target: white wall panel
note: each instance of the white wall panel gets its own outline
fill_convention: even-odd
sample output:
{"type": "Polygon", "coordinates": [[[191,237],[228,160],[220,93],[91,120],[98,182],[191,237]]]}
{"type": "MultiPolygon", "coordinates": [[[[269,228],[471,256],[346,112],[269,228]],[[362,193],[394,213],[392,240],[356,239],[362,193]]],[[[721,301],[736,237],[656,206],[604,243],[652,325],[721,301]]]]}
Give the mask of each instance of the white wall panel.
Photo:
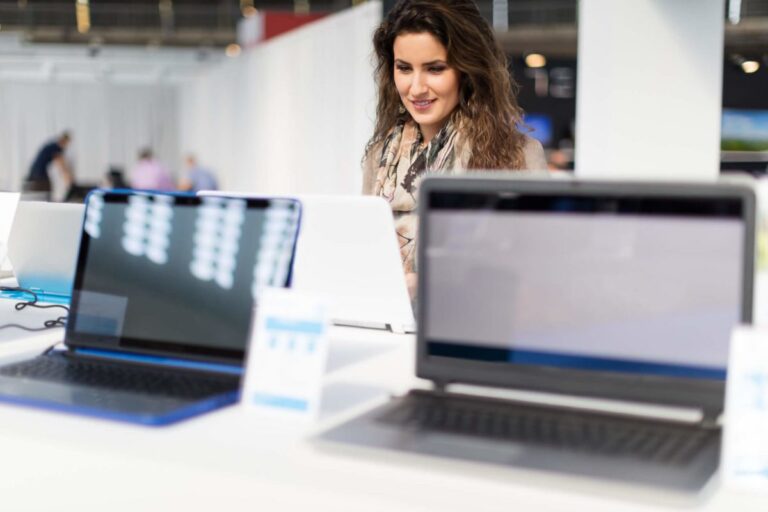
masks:
{"type": "Polygon", "coordinates": [[[581,0],[579,8],[579,31],[576,138],[576,174],[590,177],[627,177],[712,179],[719,173],[719,159],[724,19],[724,0],[581,0]]]}
{"type": "Polygon", "coordinates": [[[381,2],[371,2],[328,17],[268,41],[210,69],[195,81],[185,85],[180,96],[180,133],[182,150],[195,152],[203,163],[215,169],[224,188],[235,191],[259,193],[358,193],[361,186],[360,163],[366,142],[372,134],[375,109],[371,36],[381,17],[381,2]]]}
{"type": "Polygon", "coordinates": [[[65,129],[70,129],[74,137],[65,155],[73,164],[77,182],[98,182],[111,165],[123,166],[128,170],[135,163],[138,150],[144,146],[151,146],[160,158],[172,168],[176,168],[180,159],[178,141],[177,87],[172,85],[124,85],[109,83],[37,82],[14,81],[0,81],[0,184],[0,189],[19,190],[35,154],[44,143],[65,129]]]}

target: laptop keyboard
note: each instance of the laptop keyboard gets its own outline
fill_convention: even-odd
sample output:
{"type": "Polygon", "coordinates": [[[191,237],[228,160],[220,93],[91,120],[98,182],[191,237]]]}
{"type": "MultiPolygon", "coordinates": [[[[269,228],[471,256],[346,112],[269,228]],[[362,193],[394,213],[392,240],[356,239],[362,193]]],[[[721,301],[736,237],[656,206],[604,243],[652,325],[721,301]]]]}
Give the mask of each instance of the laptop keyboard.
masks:
{"type": "Polygon", "coordinates": [[[692,426],[664,423],[641,419],[624,419],[604,414],[583,412],[569,412],[551,408],[507,403],[499,400],[439,396],[424,392],[411,392],[400,405],[382,414],[377,420],[408,428],[542,445],[553,448],[614,456],[622,456],[674,465],[685,465],[707,444],[717,439],[720,431],[708,431],[692,426]]]}
{"type": "Polygon", "coordinates": [[[129,364],[116,363],[82,358],[73,358],[57,353],[53,353],[11,365],[0,367],[0,375],[18,378],[23,378],[110,390],[169,397],[187,400],[194,400],[238,390],[240,377],[236,375],[224,375],[129,364]]]}

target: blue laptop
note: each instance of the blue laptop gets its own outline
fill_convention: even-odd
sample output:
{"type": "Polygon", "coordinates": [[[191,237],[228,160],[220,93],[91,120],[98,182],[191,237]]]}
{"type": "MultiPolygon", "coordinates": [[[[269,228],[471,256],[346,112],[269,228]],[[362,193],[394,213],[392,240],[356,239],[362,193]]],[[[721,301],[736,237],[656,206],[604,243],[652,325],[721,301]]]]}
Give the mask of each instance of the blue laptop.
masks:
{"type": "Polygon", "coordinates": [[[146,192],[94,192],[88,195],[64,349],[52,350],[33,359],[0,367],[0,401],[150,425],[165,425],[237,402],[241,372],[255,298],[263,286],[288,286],[301,211],[299,202],[289,199],[254,199],[174,195],[146,192]]]}

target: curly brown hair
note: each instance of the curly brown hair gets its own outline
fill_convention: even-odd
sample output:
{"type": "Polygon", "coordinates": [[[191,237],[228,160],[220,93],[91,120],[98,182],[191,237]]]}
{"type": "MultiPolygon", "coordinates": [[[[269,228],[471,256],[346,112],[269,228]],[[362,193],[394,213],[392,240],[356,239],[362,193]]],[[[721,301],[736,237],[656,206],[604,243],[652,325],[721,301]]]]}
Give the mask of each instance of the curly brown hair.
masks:
{"type": "Polygon", "coordinates": [[[522,169],[525,165],[523,150],[525,136],[516,128],[522,121],[522,109],[518,106],[516,98],[518,87],[509,73],[507,57],[498,44],[488,23],[481,16],[473,0],[400,0],[389,13],[374,33],[373,42],[377,62],[375,76],[378,88],[377,118],[374,133],[367,148],[384,139],[398,121],[412,119],[408,112],[402,112],[400,98],[394,82],[394,42],[397,36],[406,33],[430,33],[447,49],[448,64],[460,73],[459,104],[452,114],[452,119],[471,150],[469,167],[475,169],[522,169]]]}

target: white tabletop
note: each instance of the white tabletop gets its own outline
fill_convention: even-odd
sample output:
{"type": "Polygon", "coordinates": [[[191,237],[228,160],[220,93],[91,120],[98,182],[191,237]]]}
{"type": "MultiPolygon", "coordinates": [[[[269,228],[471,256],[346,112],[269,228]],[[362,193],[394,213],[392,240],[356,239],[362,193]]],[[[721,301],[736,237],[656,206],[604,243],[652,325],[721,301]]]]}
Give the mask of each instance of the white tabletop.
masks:
{"type": "MultiPolygon", "coordinates": [[[[306,427],[264,420],[234,406],[166,428],[149,428],[0,404],[0,503],[3,510],[250,510],[385,510],[390,511],[517,510],[674,510],[691,503],[639,490],[587,479],[473,463],[345,447],[317,441],[316,434],[386,400],[389,393],[401,393],[413,384],[414,337],[361,329],[337,328],[333,332],[320,422],[306,427]]],[[[766,510],[768,498],[719,488],[693,507],[702,510],[766,510]]]]}
{"type": "MultiPolygon", "coordinates": [[[[19,359],[30,357],[62,339],[64,331],[63,326],[38,332],[28,332],[16,327],[2,327],[11,324],[16,324],[31,328],[42,328],[46,320],[54,320],[59,317],[66,316],[66,312],[58,308],[50,309],[42,309],[27,307],[20,311],[15,310],[14,305],[20,301],[0,297],[0,361],[4,363],[19,359]]],[[[0,284],[4,285],[14,285],[16,283],[3,279],[0,284]]]]}

